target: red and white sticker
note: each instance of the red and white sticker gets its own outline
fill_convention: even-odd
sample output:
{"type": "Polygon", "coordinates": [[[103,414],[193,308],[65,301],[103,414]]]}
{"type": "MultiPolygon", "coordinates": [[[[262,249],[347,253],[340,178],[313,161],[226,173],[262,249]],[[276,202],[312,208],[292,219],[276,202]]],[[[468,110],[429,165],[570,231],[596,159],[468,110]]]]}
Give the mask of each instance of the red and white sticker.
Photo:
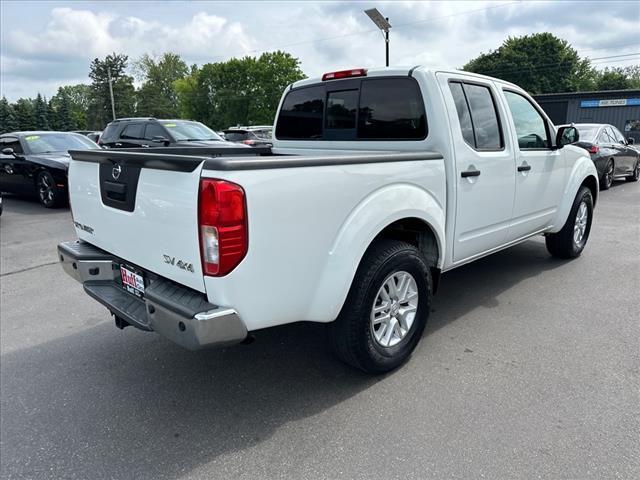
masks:
{"type": "Polygon", "coordinates": [[[143,277],[130,270],[123,266],[120,267],[121,273],[121,278],[123,287],[128,291],[139,296],[144,294],[144,282],[143,277]]]}

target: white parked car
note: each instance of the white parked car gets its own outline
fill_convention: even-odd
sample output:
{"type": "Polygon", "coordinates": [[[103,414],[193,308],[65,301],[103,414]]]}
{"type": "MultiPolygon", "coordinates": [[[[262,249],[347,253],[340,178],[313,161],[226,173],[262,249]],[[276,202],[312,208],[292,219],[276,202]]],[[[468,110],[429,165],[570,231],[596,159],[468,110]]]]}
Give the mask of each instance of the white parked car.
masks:
{"type": "Polygon", "coordinates": [[[71,204],[78,241],[59,244],[59,257],[66,271],[83,284],[85,291],[111,311],[120,327],[130,325],[156,332],[189,349],[241,342],[252,331],[303,320],[328,324],[335,352],[346,362],[372,374],[391,370],[407,359],[421,337],[441,273],[541,234],[551,255],[563,258],[579,257],[588,239],[598,190],[597,170],[583,149],[569,145],[579,137],[573,126],[557,130],[539,106],[521,88],[501,80],[459,71],[435,71],[419,67],[335,72],[295,83],[285,90],[277,113],[272,156],[222,156],[214,149],[201,149],[192,156],[112,151],[75,151],[69,170],[71,204]]]}

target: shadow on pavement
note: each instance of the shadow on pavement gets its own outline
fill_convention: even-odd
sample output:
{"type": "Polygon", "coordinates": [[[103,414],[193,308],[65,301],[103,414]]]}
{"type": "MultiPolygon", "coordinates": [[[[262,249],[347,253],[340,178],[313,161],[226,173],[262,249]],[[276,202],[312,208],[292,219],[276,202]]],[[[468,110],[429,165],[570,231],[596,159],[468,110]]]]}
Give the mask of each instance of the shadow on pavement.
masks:
{"type": "MultiPolygon", "coordinates": [[[[102,478],[176,478],[223,455],[245,450],[272,436],[282,425],[318,414],[354,396],[386,378],[367,376],[340,363],[331,356],[325,347],[323,325],[297,324],[261,331],[252,345],[211,351],[187,352],[157,336],[127,329],[123,332],[116,331],[109,321],[98,326],[43,344],[2,356],[2,476],[102,478]]],[[[479,306],[493,307],[498,304],[497,295],[523,280],[538,275],[541,271],[563,265],[547,256],[543,242],[531,241],[444,275],[425,336],[479,306]]]]}

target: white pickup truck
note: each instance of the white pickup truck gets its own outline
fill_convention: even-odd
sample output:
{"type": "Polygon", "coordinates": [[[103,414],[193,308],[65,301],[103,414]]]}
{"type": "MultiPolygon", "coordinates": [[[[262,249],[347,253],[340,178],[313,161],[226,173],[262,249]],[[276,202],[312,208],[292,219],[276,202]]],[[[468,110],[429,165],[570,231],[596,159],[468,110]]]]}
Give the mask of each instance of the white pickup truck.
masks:
{"type": "Polygon", "coordinates": [[[389,371],[407,359],[421,337],[441,273],[538,235],[545,235],[549,254],[565,259],[579,256],[588,240],[598,189],[597,172],[584,150],[569,144],[578,140],[577,130],[570,126],[557,130],[539,106],[521,88],[500,80],[459,71],[437,71],[415,68],[352,69],[294,83],[284,91],[276,119],[272,150],[239,151],[208,149],[155,149],[153,153],[126,151],[73,151],[69,172],[69,194],[78,241],[59,244],[58,253],[65,271],[82,283],[86,292],[110,310],[120,328],[130,325],[157,333],[189,349],[243,342],[251,331],[299,321],[327,323],[331,342],[339,358],[371,374],[389,371]]]}

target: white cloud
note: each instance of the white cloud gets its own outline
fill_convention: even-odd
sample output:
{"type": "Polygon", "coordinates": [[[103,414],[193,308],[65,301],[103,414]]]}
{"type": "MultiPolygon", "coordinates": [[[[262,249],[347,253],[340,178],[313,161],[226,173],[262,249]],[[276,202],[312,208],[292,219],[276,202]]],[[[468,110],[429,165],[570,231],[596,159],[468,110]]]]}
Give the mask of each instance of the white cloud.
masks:
{"type": "MultiPolygon", "coordinates": [[[[599,57],[639,51],[633,44],[639,30],[640,3],[632,2],[575,2],[570,5],[563,2],[500,2],[478,1],[450,2],[389,2],[365,4],[359,2],[163,3],[160,15],[149,14],[149,3],[97,3],[83,8],[63,7],[40,12],[47,15],[44,22],[21,23],[2,20],[2,93],[13,99],[21,95],[34,95],[39,90],[46,95],[54,94],[58,85],[86,80],[90,61],[113,52],[126,53],[132,60],[144,53],[157,54],[169,51],[179,54],[189,63],[215,62],[280,47],[300,59],[304,72],[313,77],[326,71],[357,66],[371,67],[384,64],[384,42],[380,33],[362,11],[365,7],[376,6],[391,18],[391,63],[409,65],[421,64],[434,67],[459,67],[478,54],[498,47],[507,36],[549,31],[569,41],[584,56],[599,57]]],[[[47,3],[38,3],[28,8],[48,9],[47,3]]],[[[609,64],[624,65],[632,61],[609,64]]]]}

